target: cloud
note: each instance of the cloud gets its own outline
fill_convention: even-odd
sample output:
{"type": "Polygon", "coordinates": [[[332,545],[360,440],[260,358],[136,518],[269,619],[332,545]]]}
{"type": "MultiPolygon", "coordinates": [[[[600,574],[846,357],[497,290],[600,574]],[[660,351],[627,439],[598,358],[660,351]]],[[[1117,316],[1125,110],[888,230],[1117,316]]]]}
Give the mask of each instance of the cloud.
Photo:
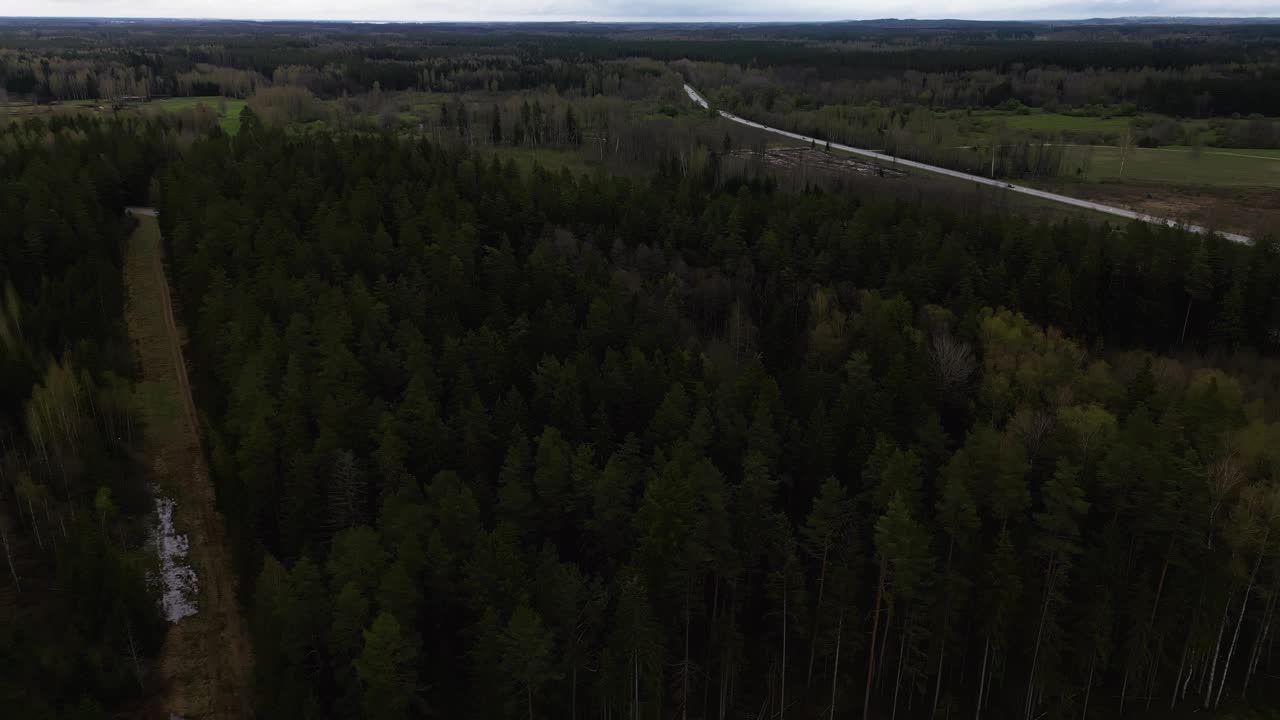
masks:
{"type": "Polygon", "coordinates": [[[433,0],[367,0],[354,4],[346,0],[274,0],[268,4],[257,0],[36,0],[0,0],[0,15],[33,15],[75,17],[138,17],[427,21],[646,20],[795,21],[887,18],[1058,19],[1128,16],[1251,16],[1275,14],[1275,0],[1000,0],[971,0],[962,4],[946,0],[887,0],[848,2],[829,0],[736,0],[731,4],[709,0],[484,0],[462,3],[433,0]]]}

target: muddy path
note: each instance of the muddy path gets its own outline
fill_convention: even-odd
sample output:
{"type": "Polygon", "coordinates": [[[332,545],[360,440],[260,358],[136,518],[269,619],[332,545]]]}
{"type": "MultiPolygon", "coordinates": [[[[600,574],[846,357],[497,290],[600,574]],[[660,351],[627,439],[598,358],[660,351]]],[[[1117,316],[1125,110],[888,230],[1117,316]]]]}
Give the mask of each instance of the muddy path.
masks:
{"type": "Polygon", "coordinates": [[[159,660],[159,672],[165,682],[163,711],[187,720],[245,718],[251,715],[252,656],[247,631],[237,604],[231,558],[221,515],[216,510],[215,495],[203,456],[198,415],[193,399],[182,349],[184,336],[177,322],[163,263],[163,247],[154,209],[129,208],[139,223],[126,248],[125,283],[127,290],[126,321],[138,371],[137,405],[145,427],[143,453],[159,495],[173,500],[173,526],[188,539],[188,561],[198,577],[198,590],[193,598],[196,612],[171,624],[159,660]]]}

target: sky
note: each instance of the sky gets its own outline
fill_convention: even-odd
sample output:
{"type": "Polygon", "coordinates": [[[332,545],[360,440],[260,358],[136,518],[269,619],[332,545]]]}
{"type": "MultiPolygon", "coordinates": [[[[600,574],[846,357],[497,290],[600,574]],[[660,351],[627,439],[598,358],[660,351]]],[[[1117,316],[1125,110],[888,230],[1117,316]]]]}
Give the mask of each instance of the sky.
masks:
{"type": "Polygon", "coordinates": [[[889,18],[1056,19],[1133,16],[1260,16],[1280,14],[1278,0],[964,0],[758,0],[487,0],[283,0],[43,0],[0,0],[0,16],[121,17],[349,20],[366,21],[484,21],[639,20],[662,21],[808,21],[889,18]]]}

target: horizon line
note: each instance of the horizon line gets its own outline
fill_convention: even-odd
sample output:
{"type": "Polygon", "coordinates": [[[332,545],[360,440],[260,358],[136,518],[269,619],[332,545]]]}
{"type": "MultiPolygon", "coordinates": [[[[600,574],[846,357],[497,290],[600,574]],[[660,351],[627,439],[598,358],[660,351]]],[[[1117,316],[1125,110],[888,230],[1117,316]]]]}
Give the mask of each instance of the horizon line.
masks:
{"type": "Polygon", "coordinates": [[[141,21],[179,22],[312,23],[403,25],[448,25],[471,24],[498,25],[574,24],[591,25],[630,24],[676,25],[687,24],[760,25],[818,25],[823,24],[909,22],[922,23],[959,22],[972,23],[1023,23],[1028,24],[1083,23],[1095,21],[1140,23],[1154,21],[1227,21],[1223,24],[1253,21],[1272,21],[1280,23],[1280,15],[1231,15],[1215,14],[1193,15],[1134,15],[1028,18],[903,17],[804,19],[664,18],[646,18],[642,17],[591,19],[572,17],[534,17],[510,20],[480,19],[437,19],[433,20],[277,17],[266,18],[202,16],[66,15],[0,15],[0,22],[19,20],[96,21],[137,22],[141,21]]]}

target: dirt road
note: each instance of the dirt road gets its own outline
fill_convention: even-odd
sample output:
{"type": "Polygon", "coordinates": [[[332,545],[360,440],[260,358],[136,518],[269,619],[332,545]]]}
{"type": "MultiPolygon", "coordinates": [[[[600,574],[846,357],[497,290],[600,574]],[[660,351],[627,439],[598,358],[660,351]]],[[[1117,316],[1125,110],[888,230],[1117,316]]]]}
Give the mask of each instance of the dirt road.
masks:
{"type": "Polygon", "coordinates": [[[248,718],[251,714],[252,655],[247,632],[236,601],[234,576],[221,515],[216,511],[214,491],[203,458],[198,414],[193,400],[182,348],[184,335],[176,320],[163,263],[163,247],[154,209],[128,208],[139,224],[126,249],[125,282],[128,294],[126,318],[140,377],[135,396],[145,427],[144,452],[160,494],[175,500],[174,525],[189,538],[189,562],[198,577],[197,613],[172,623],[159,659],[160,672],[167,682],[163,711],[186,720],[248,718]]]}

